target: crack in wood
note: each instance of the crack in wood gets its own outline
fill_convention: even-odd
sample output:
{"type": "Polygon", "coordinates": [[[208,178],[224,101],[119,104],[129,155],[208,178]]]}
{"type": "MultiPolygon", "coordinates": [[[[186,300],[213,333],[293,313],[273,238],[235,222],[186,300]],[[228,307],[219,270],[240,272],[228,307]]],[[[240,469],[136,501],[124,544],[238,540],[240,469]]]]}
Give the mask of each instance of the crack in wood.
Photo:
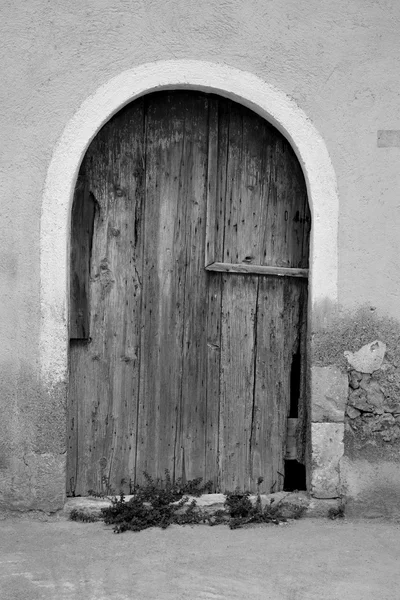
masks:
{"type": "Polygon", "coordinates": [[[253,379],[252,402],[252,406],[251,425],[249,441],[249,473],[250,485],[251,485],[253,473],[252,463],[253,453],[253,446],[255,423],[256,399],[257,368],[257,349],[258,337],[257,333],[258,327],[259,294],[260,283],[260,279],[257,277],[257,285],[255,301],[254,328],[253,339],[254,337],[253,356],[253,379]]]}

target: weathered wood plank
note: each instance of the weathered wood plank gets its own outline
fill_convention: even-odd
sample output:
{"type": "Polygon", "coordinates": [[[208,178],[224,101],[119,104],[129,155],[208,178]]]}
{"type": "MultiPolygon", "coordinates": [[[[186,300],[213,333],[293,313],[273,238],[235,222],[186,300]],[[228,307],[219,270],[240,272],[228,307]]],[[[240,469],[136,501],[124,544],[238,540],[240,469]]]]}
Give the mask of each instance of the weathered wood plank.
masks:
{"type": "Polygon", "coordinates": [[[204,95],[192,96],[185,95],[185,140],[184,144],[185,168],[180,174],[181,186],[180,192],[186,205],[186,220],[184,224],[186,235],[183,241],[186,253],[185,266],[183,332],[181,353],[182,361],[182,383],[180,413],[175,448],[175,476],[186,480],[205,476],[205,449],[207,414],[206,376],[207,360],[206,347],[207,289],[207,274],[204,270],[206,211],[208,146],[208,101],[204,95]]]}
{"type": "Polygon", "coordinates": [[[223,99],[212,96],[210,100],[209,123],[209,133],[208,180],[206,241],[205,266],[215,261],[223,260],[224,242],[224,227],[227,202],[226,197],[229,189],[227,175],[229,167],[229,138],[231,103],[223,99]]]}
{"type": "MultiPolygon", "coordinates": [[[[220,431],[222,426],[220,422],[221,407],[220,403],[221,393],[221,311],[223,279],[221,274],[209,272],[207,277],[208,281],[208,307],[206,336],[207,340],[207,381],[206,385],[207,401],[207,413],[205,463],[205,481],[213,480],[215,491],[221,491],[222,473],[220,439],[220,431]]],[[[209,183],[207,201],[207,221],[205,262],[206,266],[213,260],[223,255],[223,232],[225,217],[227,185],[227,173],[229,157],[228,149],[229,139],[230,103],[221,98],[211,97],[209,113],[209,169],[208,173],[209,183]]]]}
{"type": "Polygon", "coordinates": [[[107,361],[99,356],[97,358],[93,355],[91,344],[83,343],[77,340],[72,340],[70,346],[70,367],[69,404],[71,408],[76,404],[76,414],[69,420],[70,447],[76,446],[76,462],[75,466],[71,460],[68,466],[67,485],[74,479],[75,483],[74,494],[79,495],[87,495],[90,489],[99,492],[104,490],[102,476],[107,477],[105,469],[108,462],[94,462],[96,439],[98,432],[103,430],[104,422],[98,419],[99,407],[101,403],[101,397],[104,387],[104,374],[108,372],[108,366],[107,361]]]}
{"type": "Polygon", "coordinates": [[[220,415],[220,447],[221,491],[231,491],[238,487],[243,490],[249,488],[250,480],[250,442],[253,406],[254,382],[254,341],[258,280],[257,276],[223,275],[223,284],[221,338],[221,382],[220,415]]]}
{"type": "Polygon", "coordinates": [[[164,477],[164,472],[167,468],[173,477],[178,421],[180,417],[182,384],[182,346],[184,331],[184,312],[187,251],[185,244],[187,199],[182,193],[181,175],[184,171],[187,158],[184,154],[185,136],[185,104],[172,93],[150,96],[146,111],[147,126],[146,145],[146,198],[145,221],[144,294],[142,310],[142,342],[137,457],[137,477],[139,481],[143,480],[142,473],[146,471],[155,477],[164,477]]]}
{"type": "Polygon", "coordinates": [[[226,206],[216,211],[217,223],[214,239],[209,239],[215,250],[206,266],[212,261],[237,264],[244,263],[282,267],[307,268],[309,240],[311,221],[304,178],[300,165],[289,143],[271,126],[260,117],[248,110],[227,100],[220,99],[220,113],[224,110],[230,114],[228,127],[229,145],[226,161],[218,165],[218,180],[226,179],[226,206]]]}
{"type": "Polygon", "coordinates": [[[217,262],[241,263],[245,258],[245,256],[239,256],[241,249],[241,241],[238,236],[238,223],[240,219],[241,190],[241,183],[243,172],[243,128],[242,115],[239,109],[232,103],[228,103],[229,117],[228,142],[226,168],[223,162],[220,167],[221,173],[221,178],[226,177],[225,208],[223,214],[224,220],[219,223],[219,231],[222,238],[220,245],[222,251],[221,258],[217,254],[217,262]]]}
{"type": "Polygon", "coordinates": [[[264,162],[265,122],[259,116],[236,104],[232,104],[229,134],[229,167],[227,171],[227,183],[229,190],[227,197],[227,202],[224,235],[224,262],[262,264],[262,250],[260,244],[260,238],[263,222],[261,218],[263,201],[265,160],[264,162]]]}
{"type": "Polygon", "coordinates": [[[251,475],[253,482],[260,476],[264,479],[260,489],[265,492],[282,490],[283,482],[284,464],[283,462],[286,437],[286,426],[290,400],[289,375],[285,358],[285,344],[291,341],[285,339],[285,320],[287,316],[283,294],[284,288],[282,280],[263,277],[260,282],[257,310],[255,382],[254,393],[254,405],[251,444],[251,475]]]}
{"type": "Polygon", "coordinates": [[[251,274],[268,275],[292,277],[296,277],[307,278],[309,273],[308,269],[301,269],[281,267],[277,267],[251,264],[243,264],[223,263],[215,262],[205,267],[207,271],[211,271],[231,273],[251,274]]]}
{"type": "MultiPolygon", "coordinates": [[[[284,464],[287,424],[290,406],[291,386],[291,369],[294,356],[298,353],[300,346],[300,332],[301,310],[306,282],[300,279],[291,281],[284,279],[261,277],[260,282],[257,316],[256,369],[253,429],[251,446],[252,460],[252,478],[263,477],[264,481],[261,487],[263,492],[279,491],[283,485],[284,464]]],[[[300,401],[306,400],[304,395],[300,401]]]]}
{"type": "Polygon", "coordinates": [[[296,433],[297,451],[297,461],[305,465],[307,460],[307,444],[309,441],[309,435],[308,428],[310,421],[309,408],[307,382],[307,364],[308,366],[307,355],[308,348],[307,337],[308,333],[307,326],[308,296],[308,288],[304,281],[299,290],[299,320],[298,324],[299,336],[299,344],[298,348],[300,367],[300,387],[298,397],[298,425],[296,433]]]}
{"type": "MultiPolygon", "coordinates": [[[[107,257],[107,223],[109,207],[108,202],[108,129],[107,125],[98,135],[89,148],[81,168],[83,175],[87,179],[90,191],[94,194],[99,207],[95,220],[94,227],[90,271],[90,299],[91,303],[90,320],[91,342],[85,346],[76,344],[75,348],[71,343],[71,381],[76,375],[76,386],[74,392],[78,399],[77,455],[78,459],[76,489],[76,495],[87,495],[88,490],[103,491],[108,475],[107,466],[109,457],[101,446],[101,440],[107,439],[107,423],[106,419],[109,397],[109,364],[104,331],[100,327],[107,317],[106,307],[98,291],[100,283],[99,264],[103,257],[107,257]]],[[[102,271],[102,281],[106,281],[102,271]]],[[[112,278],[108,283],[108,288],[112,283],[112,278]]],[[[70,394],[74,388],[70,386],[70,394]]]]}
{"type": "Polygon", "coordinates": [[[268,133],[267,155],[265,172],[266,180],[265,184],[266,200],[262,206],[263,236],[261,240],[262,264],[300,268],[308,268],[308,250],[311,219],[307,201],[306,186],[299,162],[288,142],[282,136],[277,136],[275,131],[269,128],[268,133]]]}
{"type": "Polygon", "coordinates": [[[215,492],[220,490],[221,472],[219,456],[220,405],[220,381],[221,359],[221,311],[222,289],[222,274],[209,272],[207,276],[208,297],[207,301],[206,344],[207,369],[206,390],[206,428],[205,451],[205,468],[204,481],[212,480],[215,492]]]}
{"type": "Polygon", "coordinates": [[[71,230],[73,234],[71,238],[70,283],[70,339],[89,339],[89,288],[90,266],[93,232],[96,204],[94,197],[89,191],[87,182],[82,175],[77,182],[74,195],[71,218],[71,230]]]}
{"type": "MultiPolygon", "coordinates": [[[[134,107],[120,112],[103,128],[90,148],[84,166],[91,190],[95,196],[100,208],[95,220],[92,251],[90,292],[92,307],[90,319],[91,342],[87,345],[76,346],[70,355],[75,355],[70,378],[74,381],[71,392],[79,401],[77,439],[78,471],[76,493],[86,494],[89,488],[99,492],[111,487],[119,491],[122,479],[134,478],[134,464],[136,445],[136,424],[139,383],[139,373],[142,243],[140,224],[143,198],[142,154],[143,150],[143,102],[137,102],[134,107]]],[[[123,485],[125,492],[129,486],[123,485]]]]}
{"type": "MultiPolygon", "coordinates": [[[[84,408],[81,404],[86,403],[87,397],[82,398],[82,391],[86,386],[86,362],[83,358],[85,355],[85,348],[78,348],[78,344],[87,346],[86,342],[79,340],[71,340],[69,360],[70,373],[68,391],[69,394],[67,406],[67,476],[66,489],[67,495],[73,496],[77,494],[77,486],[81,463],[80,449],[78,445],[79,437],[79,432],[84,432],[82,425],[82,421],[77,419],[82,415],[84,408]]],[[[86,489],[84,493],[88,493],[86,489]]]]}
{"type": "Polygon", "coordinates": [[[208,137],[207,182],[206,217],[206,230],[205,259],[205,265],[215,262],[216,250],[216,244],[218,237],[217,233],[218,221],[218,216],[217,212],[220,202],[218,202],[218,177],[219,171],[218,166],[218,162],[220,158],[221,148],[218,143],[219,134],[218,123],[218,100],[214,97],[210,97],[208,103],[208,137]]]}

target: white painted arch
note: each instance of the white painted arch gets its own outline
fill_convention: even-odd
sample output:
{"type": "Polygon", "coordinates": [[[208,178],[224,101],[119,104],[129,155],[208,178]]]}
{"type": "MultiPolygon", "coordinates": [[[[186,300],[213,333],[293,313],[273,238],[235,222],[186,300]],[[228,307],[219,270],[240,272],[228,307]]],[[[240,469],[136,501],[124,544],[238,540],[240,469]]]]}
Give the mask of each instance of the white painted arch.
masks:
{"type": "Polygon", "coordinates": [[[314,126],[297,104],[284,93],[253,74],[225,65],[193,60],[171,60],[148,63],[123,72],[100,87],[82,104],[66,126],[53,152],[46,179],[42,206],[40,239],[41,281],[41,318],[40,361],[42,382],[47,386],[52,387],[67,381],[68,353],[68,280],[70,217],[73,193],[80,164],[90,143],[104,123],[130,101],[152,91],[164,89],[193,89],[219,94],[245,105],[273,124],[290,142],[300,161],[305,175],[312,218],[310,257],[310,307],[324,301],[337,302],[338,261],[337,257],[338,199],[335,173],[324,141],[314,126]]]}

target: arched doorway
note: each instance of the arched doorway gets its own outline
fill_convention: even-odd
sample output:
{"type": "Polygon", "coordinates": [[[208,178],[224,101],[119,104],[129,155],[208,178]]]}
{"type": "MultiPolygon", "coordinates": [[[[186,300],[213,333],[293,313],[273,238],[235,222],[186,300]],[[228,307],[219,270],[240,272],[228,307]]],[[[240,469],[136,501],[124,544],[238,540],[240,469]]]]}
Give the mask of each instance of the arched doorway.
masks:
{"type": "Polygon", "coordinates": [[[105,484],[119,490],[140,479],[144,470],[154,477],[163,476],[166,468],[176,477],[212,479],[215,490],[256,489],[260,477],[262,491],[283,489],[288,418],[297,419],[297,459],[304,464],[306,420],[305,373],[307,290],[310,220],[306,187],[301,167],[289,143],[274,127],[245,107],[215,95],[185,91],[165,91],[148,95],[126,106],[105,125],[89,147],[79,173],[72,212],[69,431],[67,492],[84,495],[91,489],[101,492],[105,484]]]}

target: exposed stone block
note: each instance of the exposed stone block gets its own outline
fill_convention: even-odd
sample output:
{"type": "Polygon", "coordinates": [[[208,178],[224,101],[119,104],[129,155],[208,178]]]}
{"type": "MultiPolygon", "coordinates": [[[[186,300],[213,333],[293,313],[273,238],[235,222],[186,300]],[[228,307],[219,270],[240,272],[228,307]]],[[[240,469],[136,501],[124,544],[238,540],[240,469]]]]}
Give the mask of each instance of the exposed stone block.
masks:
{"type": "Polygon", "coordinates": [[[350,373],[349,378],[349,386],[353,389],[358,389],[360,386],[360,382],[362,379],[363,375],[360,373],[356,371],[352,370],[350,373]]]}
{"type": "Polygon", "coordinates": [[[380,432],[380,434],[382,438],[385,442],[393,442],[391,443],[398,441],[400,438],[400,429],[397,425],[393,427],[380,432]]]}
{"type": "Polygon", "coordinates": [[[383,408],[385,408],[385,412],[389,412],[396,415],[400,414],[400,404],[396,404],[391,406],[387,405],[383,408]]]}
{"type": "Polygon", "coordinates": [[[367,403],[367,395],[364,389],[358,389],[351,392],[348,399],[348,404],[353,407],[362,412],[373,412],[373,407],[367,403]]]}
{"type": "Polygon", "coordinates": [[[348,397],[348,379],[347,374],[343,372],[335,366],[330,366],[326,367],[312,367],[311,379],[312,381],[312,422],[343,422],[345,409],[348,397]]]}
{"type": "Polygon", "coordinates": [[[360,387],[366,391],[367,395],[367,402],[377,408],[382,408],[384,403],[385,399],[384,395],[377,381],[372,379],[368,376],[368,381],[364,376],[362,381],[360,383],[360,387]]]}
{"type": "Polygon", "coordinates": [[[351,419],[357,418],[362,413],[358,409],[351,406],[347,406],[346,412],[347,416],[351,419]]]}
{"type": "MultiPolygon", "coordinates": [[[[87,516],[98,517],[98,519],[101,515],[102,508],[109,508],[111,505],[111,499],[109,498],[76,497],[67,499],[63,510],[65,515],[69,516],[72,510],[76,510],[87,516]]],[[[126,496],[124,501],[128,501],[132,497],[126,496]]]]}
{"type": "Polygon", "coordinates": [[[311,491],[312,495],[317,498],[334,498],[340,496],[339,461],[343,455],[344,449],[343,437],[344,437],[344,423],[312,423],[312,468],[311,491]]]}
{"type": "Polygon", "coordinates": [[[279,511],[280,516],[287,518],[295,518],[300,517],[306,514],[310,503],[310,499],[309,495],[305,492],[298,492],[296,493],[290,493],[283,499],[279,503],[277,507],[279,511]]]}
{"type": "Polygon", "coordinates": [[[353,353],[345,350],[344,354],[350,366],[357,371],[364,373],[372,373],[375,371],[380,369],[386,352],[386,344],[378,340],[369,343],[360,348],[357,352],[353,353]]]}
{"type": "Polygon", "coordinates": [[[370,374],[361,374],[352,370],[350,377],[350,382],[348,404],[346,409],[347,421],[347,425],[361,441],[371,440],[389,443],[397,442],[400,438],[400,431],[395,416],[400,411],[400,406],[396,398],[385,395],[383,372],[371,376],[370,374]],[[352,376],[357,380],[358,388],[354,388],[351,384],[352,376]]]}
{"type": "MultiPolygon", "coordinates": [[[[261,505],[263,509],[267,506],[274,504],[275,507],[282,502],[287,496],[291,494],[290,492],[282,491],[268,494],[260,494],[261,505]]],[[[258,495],[254,494],[249,496],[249,500],[255,505],[257,500],[257,496],[258,495]]],[[[225,501],[225,496],[224,499],[225,501]]]]}
{"type": "Polygon", "coordinates": [[[340,507],[342,502],[341,498],[327,499],[311,498],[305,516],[312,518],[325,518],[329,516],[329,511],[332,509],[336,510],[340,507]]]}

